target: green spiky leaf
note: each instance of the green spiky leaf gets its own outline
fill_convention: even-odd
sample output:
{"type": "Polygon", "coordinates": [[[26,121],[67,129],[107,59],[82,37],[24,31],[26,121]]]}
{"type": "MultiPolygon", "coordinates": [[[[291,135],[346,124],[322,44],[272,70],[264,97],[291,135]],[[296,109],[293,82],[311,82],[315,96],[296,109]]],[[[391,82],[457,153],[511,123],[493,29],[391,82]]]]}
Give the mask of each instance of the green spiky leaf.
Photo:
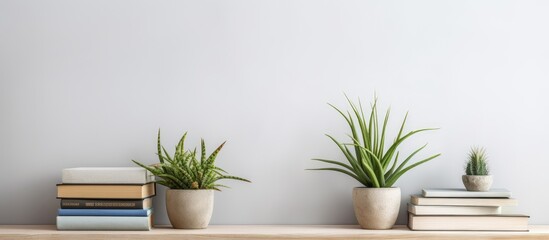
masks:
{"type": "Polygon", "coordinates": [[[226,171],[216,166],[215,165],[215,160],[220,151],[225,144],[225,142],[219,146],[207,157],[205,141],[201,139],[200,152],[198,155],[196,149],[192,150],[184,149],[187,133],[184,134],[175,148],[175,152],[172,156],[168,152],[161,144],[160,135],[160,130],[158,130],[157,145],[157,154],[159,158],[159,163],[154,165],[148,166],[139,162],[132,160],[137,165],[149,171],[157,177],[157,183],[172,189],[207,189],[220,190],[219,187],[227,187],[216,182],[223,179],[235,180],[249,182],[251,182],[244,178],[228,175],[226,171]]]}
{"type": "Polygon", "coordinates": [[[486,152],[484,148],[474,147],[470,150],[469,154],[469,158],[465,168],[466,172],[466,175],[489,175],[489,170],[487,160],[486,152]]]}
{"type": "MultiPolygon", "coordinates": [[[[406,113],[398,131],[395,140],[391,143],[387,143],[387,137],[389,130],[388,124],[389,120],[390,110],[388,109],[380,122],[378,111],[377,97],[375,97],[368,116],[366,116],[359,98],[358,104],[354,103],[345,95],[347,101],[351,109],[350,111],[343,111],[331,104],[328,104],[339,113],[345,120],[350,129],[349,137],[352,143],[343,143],[331,136],[327,135],[343,154],[349,164],[333,160],[319,159],[313,159],[313,160],[337,166],[341,168],[323,168],[307,169],[311,170],[336,171],[347,175],[355,179],[365,186],[378,188],[391,187],[404,174],[410,170],[420,165],[440,156],[440,154],[436,154],[420,161],[408,165],[409,161],[420,151],[426,147],[424,146],[411,153],[403,162],[398,163],[399,150],[400,145],[413,136],[422,132],[436,130],[436,128],[425,128],[404,133],[405,124],[408,118],[408,113],[406,113]]],[[[471,163],[466,166],[467,171],[472,168],[476,171],[482,171],[488,167],[475,163],[471,163]]]]}

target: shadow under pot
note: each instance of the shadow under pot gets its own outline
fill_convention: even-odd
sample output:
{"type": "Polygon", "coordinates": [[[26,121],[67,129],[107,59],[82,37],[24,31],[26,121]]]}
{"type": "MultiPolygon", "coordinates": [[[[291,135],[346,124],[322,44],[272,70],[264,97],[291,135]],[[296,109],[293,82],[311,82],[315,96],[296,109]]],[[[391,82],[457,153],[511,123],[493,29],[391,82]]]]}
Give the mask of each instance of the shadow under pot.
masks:
{"type": "Polygon", "coordinates": [[[202,229],[208,226],[213,212],[214,200],[214,190],[204,189],[205,190],[168,189],[166,193],[166,205],[168,217],[174,229],[202,229]]]}
{"type": "Polygon", "coordinates": [[[361,227],[365,229],[389,229],[393,227],[397,219],[400,208],[401,198],[401,191],[399,187],[385,188],[372,188],[358,187],[353,189],[353,202],[355,215],[361,227]]]}

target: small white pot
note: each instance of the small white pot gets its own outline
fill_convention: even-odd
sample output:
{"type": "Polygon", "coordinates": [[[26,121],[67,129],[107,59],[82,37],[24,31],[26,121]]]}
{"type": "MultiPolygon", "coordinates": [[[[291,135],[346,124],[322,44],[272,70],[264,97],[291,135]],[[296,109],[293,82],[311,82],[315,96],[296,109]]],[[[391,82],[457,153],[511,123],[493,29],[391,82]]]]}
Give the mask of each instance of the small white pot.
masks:
{"type": "Polygon", "coordinates": [[[214,200],[214,190],[194,190],[172,189],[168,189],[166,193],[166,205],[168,216],[173,228],[182,229],[202,229],[208,226],[213,212],[214,200]]]}
{"type": "Polygon", "coordinates": [[[365,229],[389,229],[393,227],[398,216],[401,200],[401,193],[400,188],[396,187],[390,188],[372,188],[358,187],[353,189],[353,202],[355,215],[361,227],[365,229]]]}
{"type": "Polygon", "coordinates": [[[468,191],[489,191],[491,187],[493,180],[492,175],[463,175],[462,178],[463,183],[467,190],[468,191]]]}

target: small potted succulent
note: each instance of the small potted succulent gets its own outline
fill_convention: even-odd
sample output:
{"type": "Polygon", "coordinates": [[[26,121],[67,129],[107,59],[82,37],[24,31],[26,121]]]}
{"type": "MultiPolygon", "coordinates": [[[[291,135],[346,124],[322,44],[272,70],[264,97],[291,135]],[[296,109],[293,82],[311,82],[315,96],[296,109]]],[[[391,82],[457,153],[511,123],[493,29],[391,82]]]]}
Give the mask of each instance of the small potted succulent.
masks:
{"type": "Polygon", "coordinates": [[[358,181],[363,186],[353,188],[353,202],[355,215],[361,227],[365,229],[389,229],[393,227],[398,215],[401,203],[401,192],[399,187],[393,187],[397,180],[406,172],[419,165],[438,157],[441,154],[436,154],[411,164],[407,164],[416,154],[426,147],[425,145],[412,152],[405,158],[399,162],[399,147],[405,140],[418,133],[433,130],[435,128],[427,128],[404,132],[407,114],[395,135],[396,137],[392,143],[386,144],[388,136],[387,126],[389,118],[389,109],[380,122],[375,99],[368,116],[366,116],[361,104],[355,104],[347,98],[351,110],[344,112],[330,104],[344,118],[350,129],[348,143],[340,142],[331,136],[327,135],[344,155],[347,163],[334,160],[322,159],[312,159],[333,165],[334,167],[309,169],[310,170],[324,170],[340,172],[349,176],[358,181]]]}
{"type": "Polygon", "coordinates": [[[466,175],[463,175],[462,178],[463,183],[468,191],[489,191],[493,181],[493,179],[489,172],[487,161],[486,152],[484,148],[475,147],[470,150],[469,157],[465,169],[466,175]]]}
{"type": "Polygon", "coordinates": [[[169,219],[174,228],[183,229],[199,229],[207,227],[211,218],[213,212],[214,196],[214,190],[220,191],[220,187],[227,187],[217,183],[218,180],[229,179],[251,182],[249,180],[239,177],[226,175],[225,171],[215,165],[215,159],[225,143],[223,143],[219,146],[207,157],[204,140],[201,140],[201,150],[198,154],[195,147],[193,151],[184,149],[184,144],[187,133],[183,135],[176,147],[175,154],[171,157],[166,150],[161,144],[160,139],[160,131],[159,129],[157,143],[157,153],[160,162],[154,165],[148,166],[134,160],[131,160],[138,165],[146,169],[158,177],[156,182],[169,188],[166,193],[166,206],[169,219]]]}

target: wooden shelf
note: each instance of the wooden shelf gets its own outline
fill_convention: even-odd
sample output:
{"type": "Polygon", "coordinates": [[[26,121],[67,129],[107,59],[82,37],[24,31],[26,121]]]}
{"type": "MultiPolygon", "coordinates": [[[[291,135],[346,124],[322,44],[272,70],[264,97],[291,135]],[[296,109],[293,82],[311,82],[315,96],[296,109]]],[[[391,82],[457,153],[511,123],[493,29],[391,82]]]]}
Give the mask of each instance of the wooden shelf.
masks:
{"type": "Polygon", "coordinates": [[[169,240],[216,239],[316,239],[549,239],[549,225],[536,225],[530,226],[530,232],[458,232],[436,231],[411,231],[404,226],[397,226],[390,230],[364,230],[354,225],[213,225],[206,229],[196,230],[179,230],[173,229],[168,226],[157,227],[150,231],[57,231],[54,225],[0,225],[0,239],[53,239],[57,240],[70,239],[129,239],[165,239],[169,240]]]}

